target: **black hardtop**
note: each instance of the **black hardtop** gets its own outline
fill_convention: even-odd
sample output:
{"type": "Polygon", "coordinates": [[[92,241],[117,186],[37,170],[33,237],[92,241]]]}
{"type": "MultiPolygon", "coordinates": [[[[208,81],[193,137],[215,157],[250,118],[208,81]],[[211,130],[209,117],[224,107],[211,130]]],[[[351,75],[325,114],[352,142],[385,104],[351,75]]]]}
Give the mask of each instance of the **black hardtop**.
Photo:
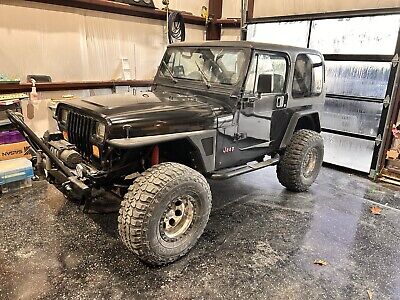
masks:
{"type": "Polygon", "coordinates": [[[294,54],[297,53],[309,53],[313,54],[322,55],[317,50],[306,48],[275,44],[249,41],[206,41],[202,42],[181,42],[172,44],[168,46],[168,48],[175,47],[222,47],[243,48],[247,48],[261,50],[268,50],[278,52],[285,52],[294,54]]]}

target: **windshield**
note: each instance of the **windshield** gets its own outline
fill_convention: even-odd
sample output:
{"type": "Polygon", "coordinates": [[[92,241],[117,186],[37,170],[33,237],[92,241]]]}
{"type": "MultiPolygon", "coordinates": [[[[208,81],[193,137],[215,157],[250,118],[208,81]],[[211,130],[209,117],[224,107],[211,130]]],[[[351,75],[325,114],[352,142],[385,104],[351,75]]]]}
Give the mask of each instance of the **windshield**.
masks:
{"type": "Polygon", "coordinates": [[[213,47],[209,48],[201,47],[197,48],[193,47],[177,47],[168,49],[161,65],[160,71],[162,76],[174,79],[185,79],[203,82],[208,86],[215,84],[235,85],[238,81],[240,76],[244,71],[244,67],[246,60],[246,56],[243,50],[213,47]]]}

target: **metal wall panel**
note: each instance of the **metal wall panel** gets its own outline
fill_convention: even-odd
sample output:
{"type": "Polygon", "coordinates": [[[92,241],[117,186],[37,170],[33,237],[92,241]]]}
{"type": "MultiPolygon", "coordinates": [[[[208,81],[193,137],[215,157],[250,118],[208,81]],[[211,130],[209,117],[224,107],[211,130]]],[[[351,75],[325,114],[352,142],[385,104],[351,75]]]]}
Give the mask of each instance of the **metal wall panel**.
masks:
{"type": "Polygon", "coordinates": [[[310,21],[297,21],[295,22],[283,22],[273,23],[253,24],[249,24],[248,29],[247,36],[247,40],[252,41],[286,45],[302,47],[307,47],[309,27],[310,25],[310,21]]]}
{"type": "Polygon", "coordinates": [[[384,108],[383,102],[387,94],[388,84],[393,70],[391,60],[395,52],[396,45],[400,23],[400,14],[386,14],[388,15],[364,16],[320,19],[309,21],[287,21],[249,24],[248,40],[274,42],[305,47],[307,39],[310,48],[316,49],[326,55],[326,80],[327,96],[321,116],[321,123],[326,150],[325,161],[337,165],[369,173],[372,164],[376,138],[381,132],[381,121],[384,108]],[[309,31],[305,30],[308,23],[309,31]]]}
{"type": "Polygon", "coordinates": [[[325,103],[321,118],[321,124],[322,128],[363,135],[374,138],[377,136],[380,118],[383,105],[382,103],[368,102],[356,100],[331,98],[327,97],[325,103]]]}
{"type": "Polygon", "coordinates": [[[400,15],[388,15],[384,16],[374,16],[319,20],[313,21],[310,39],[310,47],[318,50],[324,54],[386,54],[390,55],[394,53],[397,39],[400,22],[400,15]]]}
{"type": "Polygon", "coordinates": [[[326,61],[326,81],[327,93],[331,94],[353,96],[375,98],[383,99],[385,98],[388,81],[392,63],[386,62],[334,61],[326,61]]]}
{"type": "Polygon", "coordinates": [[[336,165],[367,173],[369,172],[375,144],[375,142],[357,138],[340,135],[324,132],[321,133],[324,140],[325,150],[324,157],[324,161],[336,165]]]}

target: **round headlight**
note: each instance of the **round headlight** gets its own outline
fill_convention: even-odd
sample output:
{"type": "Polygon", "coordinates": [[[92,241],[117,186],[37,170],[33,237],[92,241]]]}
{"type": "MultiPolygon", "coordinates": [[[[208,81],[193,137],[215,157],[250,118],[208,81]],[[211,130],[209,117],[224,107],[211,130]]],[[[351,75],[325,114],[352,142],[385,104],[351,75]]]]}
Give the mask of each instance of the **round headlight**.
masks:
{"type": "Polygon", "coordinates": [[[105,135],[106,128],[105,124],[101,123],[97,123],[96,128],[96,135],[101,138],[104,139],[105,135]]]}
{"type": "Polygon", "coordinates": [[[68,110],[64,109],[61,111],[61,121],[62,123],[66,123],[68,118],[68,114],[69,114],[68,110]]]}

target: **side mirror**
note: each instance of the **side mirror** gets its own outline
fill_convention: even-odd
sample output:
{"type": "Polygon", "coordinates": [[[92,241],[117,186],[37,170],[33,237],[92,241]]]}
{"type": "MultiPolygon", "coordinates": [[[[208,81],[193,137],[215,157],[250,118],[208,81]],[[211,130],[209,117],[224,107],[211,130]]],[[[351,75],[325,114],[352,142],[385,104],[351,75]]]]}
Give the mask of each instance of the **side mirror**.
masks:
{"type": "Polygon", "coordinates": [[[271,74],[260,74],[258,78],[257,89],[257,93],[259,94],[268,93],[272,93],[273,89],[273,75],[271,74]]]}

